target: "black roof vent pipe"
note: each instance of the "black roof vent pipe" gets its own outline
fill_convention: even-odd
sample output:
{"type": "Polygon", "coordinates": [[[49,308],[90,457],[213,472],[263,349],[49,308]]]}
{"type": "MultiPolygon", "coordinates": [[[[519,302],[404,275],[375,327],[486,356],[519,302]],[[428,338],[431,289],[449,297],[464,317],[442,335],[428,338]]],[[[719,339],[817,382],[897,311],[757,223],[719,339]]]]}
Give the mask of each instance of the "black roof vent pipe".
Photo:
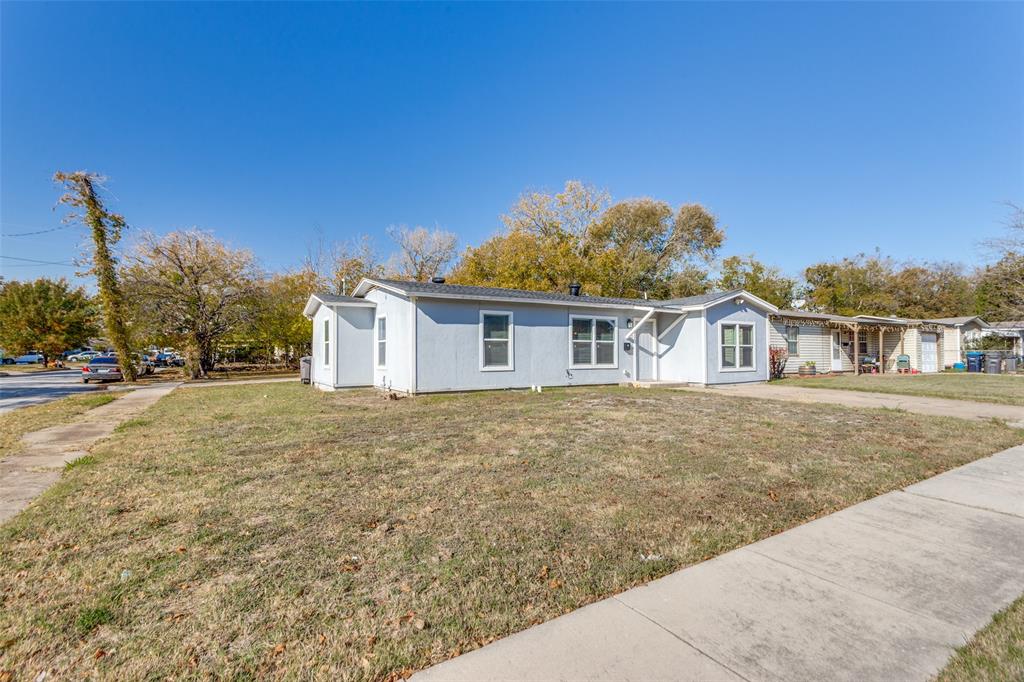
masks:
{"type": "Polygon", "coordinates": [[[581,289],[581,284],[574,282],[569,285],[569,294],[572,296],[579,296],[581,289]]]}
{"type": "Polygon", "coordinates": [[[447,280],[443,277],[436,276],[431,278],[431,282],[435,284],[445,284],[446,281],[447,280]]]}

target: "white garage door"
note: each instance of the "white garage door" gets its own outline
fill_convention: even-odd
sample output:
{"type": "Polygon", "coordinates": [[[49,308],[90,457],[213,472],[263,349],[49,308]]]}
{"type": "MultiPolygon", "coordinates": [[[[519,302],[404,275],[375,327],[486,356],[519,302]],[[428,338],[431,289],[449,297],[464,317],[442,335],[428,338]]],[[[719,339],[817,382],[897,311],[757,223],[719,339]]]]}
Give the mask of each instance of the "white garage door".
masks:
{"type": "Polygon", "coordinates": [[[921,372],[938,372],[937,359],[937,335],[934,333],[922,333],[921,338],[922,351],[921,360],[921,372]]]}

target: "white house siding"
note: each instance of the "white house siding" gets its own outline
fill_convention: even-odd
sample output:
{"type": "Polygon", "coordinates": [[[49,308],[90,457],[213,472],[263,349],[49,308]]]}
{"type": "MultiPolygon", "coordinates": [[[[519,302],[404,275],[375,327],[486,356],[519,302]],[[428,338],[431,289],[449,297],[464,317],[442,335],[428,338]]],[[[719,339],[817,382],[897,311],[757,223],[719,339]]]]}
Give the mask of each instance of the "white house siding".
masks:
{"type": "Polygon", "coordinates": [[[623,349],[627,319],[639,320],[644,312],[601,308],[477,301],[446,300],[421,298],[417,302],[416,330],[417,334],[416,392],[516,388],[526,388],[534,385],[549,386],[599,384],[614,384],[632,378],[633,354],[623,349]],[[616,318],[617,366],[610,368],[572,368],[570,358],[570,315],[589,315],[616,318]],[[513,313],[512,347],[513,367],[509,370],[481,370],[481,338],[480,315],[481,310],[513,313]]]}
{"type": "Polygon", "coordinates": [[[377,304],[371,343],[372,351],[373,383],[376,386],[406,392],[413,391],[411,367],[412,363],[412,327],[414,304],[405,297],[379,288],[370,291],[364,298],[377,304]],[[384,367],[377,367],[377,352],[376,319],[382,316],[386,317],[386,362],[384,367]]]}
{"type": "MultiPolygon", "coordinates": [[[[660,343],[659,376],[662,381],[697,383],[704,383],[705,379],[704,345],[703,336],[704,321],[702,312],[690,312],[683,321],[665,334],[660,343]]],[[[659,318],[659,330],[667,329],[675,316],[664,315],[659,318]]]]}
{"type": "Polygon", "coordinates": [[[370,386],[374,381],[373,363],[374,359],[373,352],[374,348],[373,339],[375,313],[374,308],[342,305],[337,308],[336,329],[334,336],[337,340],[333,352],[337,360],[334,378],[336,387],[370,386]]]}
{"type": "Polygon", "coordinates": [[[920,370],[922,366],[921,362],[922,358],[922,351],[921,334],[919,328],[915,327],[911,327],[906,330],[901,344],[897,351],[897,355],[901,352],[909,357],[911,368],[920,370]]]}
{"type": "MultiPolygon", "coordinates": [[[[829,328],[813,325],[799,325],[798,354],[788,357],[785,369],[785,373],[796,373],[801,365],[809,361],[814,361],[819,372],[828,372],[831,366],[831,332],[829,328]]],[[[788,347],[785,331],[786,323],[780,320],[774,320],[771,325],[771,334],[770,345],[775,346],[788,347]]]]}
{"type": "Polygon", "coordinates": [[[955,363],[962,361],[959,328],[952,326],[945,326],[941,335],[943,351],[941,357],[944,367],[950,367],[955,363]]]}
{"type": "Polygon", "coordinates": [[[768,379],[768,360],[767,356],[768,340],[770,326],[765,312],[751,306],[728,301],[705,310],[706,334],[706,363],[708,384],[720,384],[764,381],[768,379]],[[752,323],[754,327],[754,370],[731,370],[720,368],[720,324],[725,323],[752,323]]]}
{"type": "Polygon", "coordinates": [[[323,331],[325,320],[329,325],[330,341],[332,360],[335,355],[333,350],[335,346],[336,328],[333,311],[326,306],[321,305],[313,317],[311,384],[319,388],[334,390],[334,364],[324,364],[324,336],[323,331]]]}

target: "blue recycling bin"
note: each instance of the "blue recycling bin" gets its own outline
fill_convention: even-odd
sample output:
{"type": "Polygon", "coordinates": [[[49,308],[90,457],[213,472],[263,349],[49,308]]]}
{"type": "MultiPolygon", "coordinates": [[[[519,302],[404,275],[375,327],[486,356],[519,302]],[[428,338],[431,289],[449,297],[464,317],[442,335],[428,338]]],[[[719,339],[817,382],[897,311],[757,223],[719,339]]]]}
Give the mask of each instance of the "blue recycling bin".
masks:
{"type": "Polygon", "coordinates": [[[982,372],[983,370],[984,353],[980,352],[966,352],[967,368],[967,372],[982,372]]]}

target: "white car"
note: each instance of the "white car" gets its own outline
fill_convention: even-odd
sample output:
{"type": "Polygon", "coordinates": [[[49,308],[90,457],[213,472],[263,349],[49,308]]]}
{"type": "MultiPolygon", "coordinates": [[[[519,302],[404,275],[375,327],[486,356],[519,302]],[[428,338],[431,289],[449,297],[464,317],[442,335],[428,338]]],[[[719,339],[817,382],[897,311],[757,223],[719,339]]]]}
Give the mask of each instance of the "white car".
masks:
{"type": "Polygon", "coordinates": [[[68,356],[67,360],[75,362],[87,362],[101,354],[97,351],[87,350],[89,351],[84,351],[68,356]]]}

